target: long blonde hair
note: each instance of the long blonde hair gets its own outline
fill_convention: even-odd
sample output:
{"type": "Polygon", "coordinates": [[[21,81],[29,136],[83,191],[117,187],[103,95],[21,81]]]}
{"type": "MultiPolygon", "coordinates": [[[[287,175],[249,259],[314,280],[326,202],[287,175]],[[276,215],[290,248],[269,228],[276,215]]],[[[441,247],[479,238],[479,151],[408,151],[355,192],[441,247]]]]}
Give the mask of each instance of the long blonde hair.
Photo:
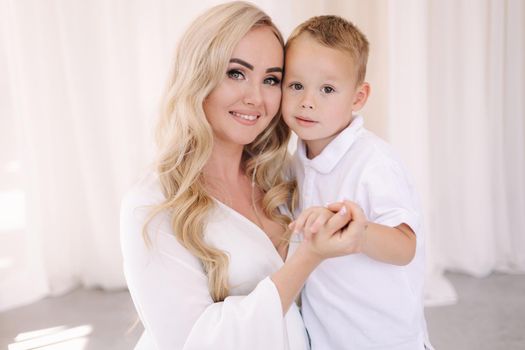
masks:
{"type": "MultiPolygon", "coordinates": [[[[284,42],[279,31],[265,13],[253,5],[245,2],[236,1],[213,7],[197,18],[186,31],[178,45],[172,74],[166,92],[162,112],[157,127],[157,143],[159,150],[156,168],[165,198],[164,202],[154,207],[144,227],[143,236],[148,243],[146,227],[154,216],[165,210],[171,215],[173,232],[180,243],[200,260],[208,277],[210,294],[214,301],[223,301],[228,295],[228,257],[224,252],[206,243],[203,235],[208,213],[215,203],[206,190],[202,171],[211,154],[213,145],[213,134],[203,110],[203,101],[223,79],[233,51],[240,40],[255,26],[267,26],[271,28],[284,47],[284,42]]],[[[285,204],[292,212],[296,197],[295,182],[284,177],[284,169],[287,158],[287,144],[291,133],[279,113],[264,131],[251,143],[244,147],[241,163],[248,176],[254,179],[255,185],[263,192],[262,205],[265,215],[282,225],[286,233],[282,239],[289,238],[287,228],[290,218],[279,213],[278,206],[285,204]]]]}

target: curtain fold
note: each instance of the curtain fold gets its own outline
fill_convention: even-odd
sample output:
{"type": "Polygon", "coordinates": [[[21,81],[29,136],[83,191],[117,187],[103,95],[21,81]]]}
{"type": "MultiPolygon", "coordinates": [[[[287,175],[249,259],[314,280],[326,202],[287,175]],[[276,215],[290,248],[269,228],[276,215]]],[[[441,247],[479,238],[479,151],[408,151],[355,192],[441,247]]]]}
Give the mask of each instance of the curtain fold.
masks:
{"type": "Polygon", "coordinates": [[[435,229],[436,249],[439,253],[439,264],[445,268],[483,277],[494,271],[524,272],[523,257],[525,224],[523,220],[525,192],[525,178],[523,171],[525,163],[523,138],[525,111],[523,107],[524,33],[525,12],[523,2],[517,1],[430,1],[430,15],[432,31],[429,40],[430,87],[429,96],[431,135],[431,170],[435,177],[435,213],[432,223],[435,229]]]}
{"type": "MultiPolygon", "coordinates": [[[[152,131],[177,38],[197,14],[220,1],[185,3],[165,0],[133,1],[0,0],[0,147],[0,208],[7,208],[0,216],[0,311],[50,295],[62,293],[81,285],[108,289],[125,288],[118,238],[118,212],[121,195],[150,165],[154,151],[152,131]]],[[[296,0],[285,2],[265,0],[253,1],[271,14],[286,37],[299,22],[317,14],[338,14],[358,24],[372,43],[367,76],[373,92],[363,113],[367,126],[392,144],[410,168],[422,198],[425,210],[427,249],[427,305],[454,303],[455,291],[443,275],[445,269],[459,271],[482,277],[494,271],[521,273],[525,271],[525,36],[525,4],[519,0],[454,1],[450,0],[348,1],[296,0]]]]}
{"type": "Polygon", "coordinates": [[[520,271],[525,271],[525,172],[525,2],[518,0],[509,0],[506,4],[504,14],[504,30],[500,38],[504,43],[501,61],[503,67],[501,71],[503,83],[503,91],[499,91],[501,106],[496,106],[493,111],[494,115],[502,114],[502,119],[497,158],[501,163],[497,164],[497,168],[502,169],[496,185],[497,192],[505,198],[506,202],[504,213],[500,213],[501,221],[497,223],[494,231],[506,235],[505,241],[501,248],[500,257],[497,261],[498,269],[511,272],[520,271]]]}
{"type": "Polygon", "coordinates": [[[429,61],[428,38],[433,29],[429,26],[430,16],[428,2],[416,0],[404,0],[400,3],[388,2],[388,31],[385,35],[387,40],[389,86],[387,92],[387,113],[385,122],[388,132],[386,137],[400,154],[410,170],[419,191],[423,212],[426,255],[425,305],[441,305],[455,302],[457,298],[454,288],[443,276],[444,269],[438,264],[440,252],[435,249],[436,236],[439,232],[432,222],[434,212],[435,196],[433,182],[436,173],[432,171],[431,165],[433,160],[430,155],[434,144],[430,141],[434,130],[431,126],[429,102],[432,97],[429,93],[432,81],[429,77],[429,61]]]}
{"type": "Polygon", "coordinates": [[[38,218],[31,215],[34,210],[38,210],[38,204],[28,199],[27,192],[32,185],[31,175],[27,173],[27,163],[36,161],[27,150],[31,147],[26,141],[22,131],[24,122],[19,116],[25,111],[26,107],[16,102],[22,93],[23,83],[18,71],[19,63],[17,59],[21,44],[18,39],[19,34],[16,28],[12,2],[2,1],[0,5],[0,140],[0,311],[11,307],[20,306],[46,296],[49,292],[48,273],[43,265],[43,257],[39,238],[36,232],[39,228],[41,223],[38,218]]]}

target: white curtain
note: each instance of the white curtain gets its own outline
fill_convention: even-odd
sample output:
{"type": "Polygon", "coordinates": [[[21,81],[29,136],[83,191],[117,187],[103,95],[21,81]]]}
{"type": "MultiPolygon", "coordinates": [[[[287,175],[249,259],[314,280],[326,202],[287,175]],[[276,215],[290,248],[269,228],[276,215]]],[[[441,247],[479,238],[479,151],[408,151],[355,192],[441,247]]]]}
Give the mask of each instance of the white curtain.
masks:
{"type": "Polygon", "coordinates": [[[495,270],[513,272],[525,272],[525,107],[525,2],[517,0],[511,1],[485,1],[481,7],[475,2],[464,2],[458,5],[451,1],[432,4],[431,11],[436,14],[433,25],[436,29],[431,35],[429,50],[430,74],[430,125],[432,129],[432,170],[437,174],[432,181],[438,190],[435,195],[436,210],[441,215],[432,217],[436,233],[436,248],[440,253],[440,264],[446,268],[461,270],[477,276],[485,276],[495,270]],[[439,32],[447,33],[447,41],[439,32]]]}
{"type": "MultiPolygon", "coordinates": [[[[0,0],[0,311],[53,294],[62,293],[80,285],[107,289],[124,288],[118,239],[118,208],[121,195],[149,166],[153,153],[152,129],[175,43],[186,26],[200,11],[221,1],[186,2],[169,0],[141,1],[0,0]]],[[[441,274],[446,269],[463,271],[478,277],[494,271],[525,272],[525,109],[525,6],[523,0],[489,1],[447,0],[289,1],[253,1],[270,14],[286,35],[305,18],[320,14],[338,14],[355,22],[368,36],[372,45],[367,78],[372,84],[372,95],[363,113],[368,127],[392,143],[411,169],[425,206],[428,260],[427,267],[427,304],[440,304],[455,301],[455,292],[441,274]]]]}

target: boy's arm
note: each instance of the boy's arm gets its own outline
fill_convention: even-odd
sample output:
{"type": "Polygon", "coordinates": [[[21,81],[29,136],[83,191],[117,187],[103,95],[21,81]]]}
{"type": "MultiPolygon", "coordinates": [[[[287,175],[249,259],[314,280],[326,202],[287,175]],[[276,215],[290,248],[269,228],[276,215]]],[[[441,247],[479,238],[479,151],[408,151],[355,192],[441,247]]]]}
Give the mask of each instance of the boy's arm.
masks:
{"type": "Polygon", "coordinates": [[[367,244],[364,253],[375,260],[396,265],[405,265],[411,262],[416,253],[416,245],[420,231],[420,212],[417,196],[414,192],[410,177],[403,165],[393,158],[386,158],[365,170],[361,177],[362,181],[355,199],[362,205],[370,222],[367,231],[367,244]]]}
{"type": "Polygon", "coordinates": [[[395,227],[391,227],[375,223],[369,222],[366,231],[365,238],[365,242],[363,246],[363,253],[367,255],[371,258],[382,262],[400,266],[405,265],[411,262],[415,255],[416,247],[416,235],[409,226],[404,223],[395,227]]]}
{"type": "MultiPolygon", "coordinates": [[[[355,237],[363,242],[357,244],[359,248],[357,252],[365,254],[375,260],[390,264],[403,266],[411,262],[415,255],[416,247],[416,236],[412,229],[406,224],[401,224],[395,227],[391,227],[384,225],[371,222],[367,222],[364,236],[355,237]]],[[[326,207],[334,212],[339,211],[343,203],[333,203],[326,207]]],[[[349,201],[345,201],[346,206],[358,206],[357,204],[349,201]]]]}

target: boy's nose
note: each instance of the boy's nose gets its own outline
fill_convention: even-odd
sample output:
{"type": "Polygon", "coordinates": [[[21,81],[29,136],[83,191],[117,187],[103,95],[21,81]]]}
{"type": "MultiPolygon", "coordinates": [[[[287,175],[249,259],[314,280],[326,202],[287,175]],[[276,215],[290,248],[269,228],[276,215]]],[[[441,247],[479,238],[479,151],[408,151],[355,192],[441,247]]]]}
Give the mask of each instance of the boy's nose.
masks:
{"type": "Polygon", "coordinates": [[[314,108],[312,103],[308,102],[303,102],[301,105],[302,108],[305,109],[312,109],[314,108]]]}
{"type": "Polygon", "coordinates": [[[311,92],[307,91],[304,91],[304,93],[301,97],[301,108],[304,109],[308,109],[313,110],[314,108],[314,97],[313,97],[311,92]]]}

